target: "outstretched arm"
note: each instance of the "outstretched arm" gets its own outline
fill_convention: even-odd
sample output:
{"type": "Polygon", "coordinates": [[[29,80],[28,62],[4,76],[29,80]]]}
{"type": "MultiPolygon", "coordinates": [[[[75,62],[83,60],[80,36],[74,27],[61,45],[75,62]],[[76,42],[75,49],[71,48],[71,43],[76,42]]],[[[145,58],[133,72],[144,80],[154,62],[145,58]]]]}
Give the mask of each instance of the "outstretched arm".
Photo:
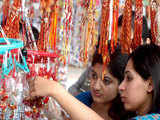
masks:
{"type": "Polygon", "coordinates": [[[57,101],[64,109],[70,116],[73,120],[104,120],[101,117],[89,108],[79,101],[65,90],[59,83],[55,81],[51,81],[47,79],[39,77],[37,77],[35,81],[31,81],[29,82],[31,89],[30,87],[31,92],[31,96],[50,96],[57,100],[57,101]]]}

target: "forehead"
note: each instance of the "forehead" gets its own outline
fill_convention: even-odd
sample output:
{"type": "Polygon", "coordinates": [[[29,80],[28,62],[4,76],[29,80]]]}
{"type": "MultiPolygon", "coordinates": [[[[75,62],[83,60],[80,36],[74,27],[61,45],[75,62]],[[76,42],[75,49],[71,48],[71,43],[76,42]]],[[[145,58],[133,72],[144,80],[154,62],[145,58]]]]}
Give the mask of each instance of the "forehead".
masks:
{"type": "Polygon", "coordinates": [[[96,63],[92,68],[92,71],[96,73],[97,74],[102,75],[103,72],[105,78],[105,76],[107,76],[113,80],[119,81],[118,80],[118,79],[111,74],[108,69],[106,65],[105,67],[103,64],[96,63]]]}
{"type": "Polygon", "coordinates": [[[93,71],[97,73],[97,74],[101,74],[103,71],[107,69],[107,67],[102,64],[98,63],[97,63],[93,66],[92,67],[91,71],[93,71]]]}
{"type": "Polygon", "coordinates": [[[125,71],[128,70],[133,70],[134,69],[133,64],[133,63],[132,59],[129,59],[129,60],[126,67],[125,71]]]}

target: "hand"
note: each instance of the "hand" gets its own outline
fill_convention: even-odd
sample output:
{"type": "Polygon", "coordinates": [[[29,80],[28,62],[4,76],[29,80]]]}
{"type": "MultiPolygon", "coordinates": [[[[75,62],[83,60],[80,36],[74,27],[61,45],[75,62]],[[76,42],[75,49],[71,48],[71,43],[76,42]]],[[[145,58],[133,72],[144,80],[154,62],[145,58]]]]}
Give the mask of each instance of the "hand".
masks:
{"type": "Polygon", "coordinates": [[[49,80],[46,78],[38,77],[37,76],[35,80],[30,80],[29,83],[30,89],[30,93],[32,97],[37,96],[54,96],[52,97],[56,96],[57,93],[64,89],[58,82],[49,80]]]}

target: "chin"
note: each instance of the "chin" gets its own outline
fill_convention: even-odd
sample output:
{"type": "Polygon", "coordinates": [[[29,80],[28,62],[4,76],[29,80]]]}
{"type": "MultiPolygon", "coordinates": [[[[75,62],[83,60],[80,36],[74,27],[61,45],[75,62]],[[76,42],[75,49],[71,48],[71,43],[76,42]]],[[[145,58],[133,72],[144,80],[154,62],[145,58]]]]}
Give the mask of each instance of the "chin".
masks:
{"type": "Polygon", "coordinates": [[[124,104],[124,106],[125,110],[130,111],[132,111],[132,107],[127,104],[124,104]]]}
{"type": "Polygon", "coordinates": [[[127,111],[134,112],[136,110],[134,108],[129,105],[124,105],[125,110],[127,111]]]}
{"type": "Polygon", "coordinates": [[[102,99],[97,97],[93,97],[93,101],[97,103],[104,103],[104,99],[103,101],[102,99]]]}

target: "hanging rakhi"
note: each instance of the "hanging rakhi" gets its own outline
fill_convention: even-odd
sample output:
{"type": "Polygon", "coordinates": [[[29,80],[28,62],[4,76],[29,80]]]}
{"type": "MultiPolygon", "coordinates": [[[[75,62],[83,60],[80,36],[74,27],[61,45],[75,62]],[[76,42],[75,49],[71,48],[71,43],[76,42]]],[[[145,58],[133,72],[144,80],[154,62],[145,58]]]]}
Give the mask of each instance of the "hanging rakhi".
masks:
{"type": "Polygon", "coordinates": [[[142,35],[143,21],[143,3],[142,2],[144,1],[140,0],[136,0],[136,4],[135,8],[136,6],[135,13],[134,28],[134,39],[132,41],[132,48],[133,50],[136,49],[140,44],[141,46],[142,40],[142,35]]]}
{"type": "Polygon", "coordinates": [[[97,33],[98,33],[96,29],[96,7],[98,3],[96,2],[98,1],[92,0],[88,0],[86,1],[82,1],[81,6],[85,8],[82,15],[81,26],[80,25],[81,34],[80,39],[81,37],[81,44],[80,48],[81,46],[80,55],[80,61],[81,61],[85,64],[87,64],[88,61],[90,56],[89,55],[88,53],[92,53],[93,50],[94,52],[94,48],[97,43],[98,39],[97,41],[97,33]]]}
{"type": "Polygon", "coordinates": [[[71,32],[72,28],[72,14],[73,4],[73,0],[65,0],[65,4],[63,5],[65,5],[64,9],[65,13],[65,16],[63,24],[64,24],[64,28],[63,41],[64,41],[63,44],[63,55],[61,60],[64,62],[65,65],[67,61],[67,59],[70,60],[67,58],[69,51],[70,53],[70,48],[71,38],[72,30],[71,32]]]}
{"type": "MultiPolygon", "coordinates": [[[[1,94],[2,92],[0,99],[0,109],[2,112],[0,120],[1,119],[13,119],[15,116],[15,110],[17,110],[17,100],[16,102],[14,98],[13,100],[13,97],[16,98],[16,95],[14,94],[19,94],[19,92],[15,91],[14,91],[13,87],[14,89],[15,84],[13,84],[13,82],[16,83],[15,81],[15,77],[18,77],[15,74],[16,70],[19,70],[19,68],[23,70],[27,65],[26,64],[22,64],[17,61],[20,59],[16,59],[15,55],[12,56],[11,52],[12,50],[16,50],[24,46],[23,42],[15,39],[3,38],[1,38],[0,41],[0,43],[8,43],[4,45],[0,45],[1,49],[0,48],[0,53],[2,56],[5,52],[7,54],[5,55],[2,64],[3,62],[1,69],[2,69],[1,76],[2,77],[1,82],[1,94]],[[9,52],[9,56],[8,54],[9,52]],[[12,79],[12,83],[11,81],[12,79]]],[[[23,56],[21,56],[22,60],[22,63],[26,63],[23,58],[23,56]]],[[[3,31],[2,33],[4,34],[3,31]]],[[[16,55],[18,56],[17,53],[16,55]]]]}
{"type": "Polygon", "coordinates": [[[152,42],[155,43],[156,41],[156,36],[157,32],[156,34],[157,30],[156,27],[157,29],[157,24],[155,22],[156,13],[157,9],[157,4],[155,0],[152,0],[151,3],[151,10],[150,8],[151,12],[150,10],[151,15],[150,13],[151,17],[150,15],[151,21],[151,30],[152,38],[152,42]]]}
{"type": "Polygon", "coordinates": [[[49,16],[51,11],[51,7],[54,3],[56,1],[46,0],[42,0],[40,1],[42,16],[41,23],[41,27],[39,37],[38,43],[37,44],[38,50],[43,51],[47,51],[48,38],[49,26],[49,16]]]}
{"type": "Polygon", "coordinates": [[[158,43],[160,43],[160,6],[159,4],[158,9],[156,16],[157,28],[157,38],[156,38],[158,43]]]}
{"type": "MultiPolygon", "coordinates": [[[[50,62],[53,61],[54,63],[54,59],[58,57],[55,53],[50,53],[42,51],[36,51],[28,50],[27,52],[28,60],[27,60],[29,64],[30,71],[27,75],[27,80],[32,79],[33,81],[36,76],[47,77],[48,79],[53,78],[51,79],[56,80],[56,74],[54,70],[53,66],[51,66],[50,62]],[[49,58],[51,59],[46,59],[49,58]]],[[[49,99],[48,97],[37,97],[32,99],[30,98],[25,98],[23,101],[23,103],[31,108],[31,110],[25,111],[25,115],[26,115],[31,118],[37,119],[41,117],[41,112],[46,105],[48,103],[49,99]]]]}
{"type": "Polygon", "coordinates": [[[83,60],[85,61],[82,61],[86,64],[88,60],[88,56],[89,58],[88,53],[89,52],[91,52],[89,50],[92,46],[91,42],[92,43],[93,43],[93,39],[92,39],[94,36],[95,35],[91,33],[94,33],[95,19],[94,11],[95,7],[94,9],[95,4],[94,0],[90,0],[88,10],[87,9],[88,15],[88,19],[87,17],[88,21],[87,28],[85,35],[86,33],[85,37],[86,35],[84,43],[85,46],[84,47],[83,60]]]}
{"type": "MultiPolygon", "coordinates": [[[[11,10],[11,12],[7,19],[6,24],[3,28],[5,33],[6,33],[7,37],[10,38],[19,38],[19,24],[20,18],[19,14],[21,6],[21,0],[14,0],[11,10]]],[[[0,35],[2,38],[2,34],[0,34],[0,35]]]]}
{"type": "Polygon", "coordinates": [[[38,50],[42,51],[46,51],[47,49],[46,43],[47,41],[45,38],[45,34],[47,31],[46,30],[48,22],[48,14],[47,13],[43,13],[41,21],[41,27],[39,37],[39,39],[37,44],[38,50]]]}
{"type": "Polygon", "coordinates": [[[113,0],[113,14],[112,12],[113,15],[112,22],[111,26],[112,25],[111,40],[111,47],[110,45],[111,49],[111,53],[115,52],[114,51],[114,46],[116,48],[118,40],[118,21],[119,7],[119,0],[113,0]]]}
{"type": "Polygon", "coordinates": [[[95,49],[95,45],[99,44],[98,43],[98,39],[96,38],[98,38],[99,30],[98,29],[99,25],[100,13],[101,13],[100,9],[101,3],[100,5],[101,0],[93,0],[92,3],[93,1],[92,10],[93,19],[92,17],[93,24],[92,22],[92,27],[91,36],[92,34],[91,43],[91,51],[94,51],[95,49]]]}
{"type": "Polygon", "coordinates": [[[79,35],[80,39],[80,59],[79,57],[80,61],[84,62],[87,57],[86,55],[85,57],[85,50],[86,52],[85,47],[86,49],[85,43],[86,39],[86,35],[88,28],[87,29],[88,25],[87,23],[88,12],[89,4],[89,0],[84,1],[84,0],[79,1],[82,3],[80,3],[81,7],[81,19],[80,23],[81,21],[80,28],[80,37],[79,35]]]}
{"type": "Polygon", "coordinates": [[[131,28],[132,12],[132,0],[126,0],[125,3],[125,7],[123,13],[122,27],[121,30],[121,40],[120,38],[121,49],[123,53],[130,53],[131,51],[131,42],[132,44],[131,35],[131,28]]]}
{"type": "Polygon", "coordinates": [[[50,21],[51,19],[50,29],[49,38],[49,42],[51,49],[53,49],[55,52],[56,48],[56,41],[57,35],[56,37],[57,33],[57,12],[56,7],[55,5],[53,12],[51,12],[51,16],[50,21]]]}
{"type": "Polygon", "coordinates": [[[99,49],[99,53],[101,53],[103,57],[103,61],[106,65],[107,61],[108,63],[110,59],[109,56],[108,46],[109,34],[109,24],[110,8],[110,0],[104,0],[102,4],[102,13],[101,17],[102,15],[101,27],[100,42],[99,49]]]}
{"type": "Polygon", "coordinates": [[[92,54],[92,50],[93,52],[95,48],[94,48],[95,46],[98,42],[98,35],[96,33],[97,29],[96,31],[96,4],[97,4],[95,0],[90,0],[90,2],[88,12],[88,30],[87,32],[89,33],[86,33],[86,40],[88,41],[85,41],[86,46],[85,49],[86,50],[88,51],[85,51],[85,56],[87,56],[86,61],[85,59],[85,63],[87,63],[88,59],[90,56],[87,54],[91,52],[92,54]]]}
{"type": "Polygon", "coordinates": [[[3,3],[3,7],[2,5],[3,11],[3,17],[2,21],[3,23],[1,24],[5,25],[5,21],[7,20],[9,12],[10,0],[4,0],[3,3]]]}

